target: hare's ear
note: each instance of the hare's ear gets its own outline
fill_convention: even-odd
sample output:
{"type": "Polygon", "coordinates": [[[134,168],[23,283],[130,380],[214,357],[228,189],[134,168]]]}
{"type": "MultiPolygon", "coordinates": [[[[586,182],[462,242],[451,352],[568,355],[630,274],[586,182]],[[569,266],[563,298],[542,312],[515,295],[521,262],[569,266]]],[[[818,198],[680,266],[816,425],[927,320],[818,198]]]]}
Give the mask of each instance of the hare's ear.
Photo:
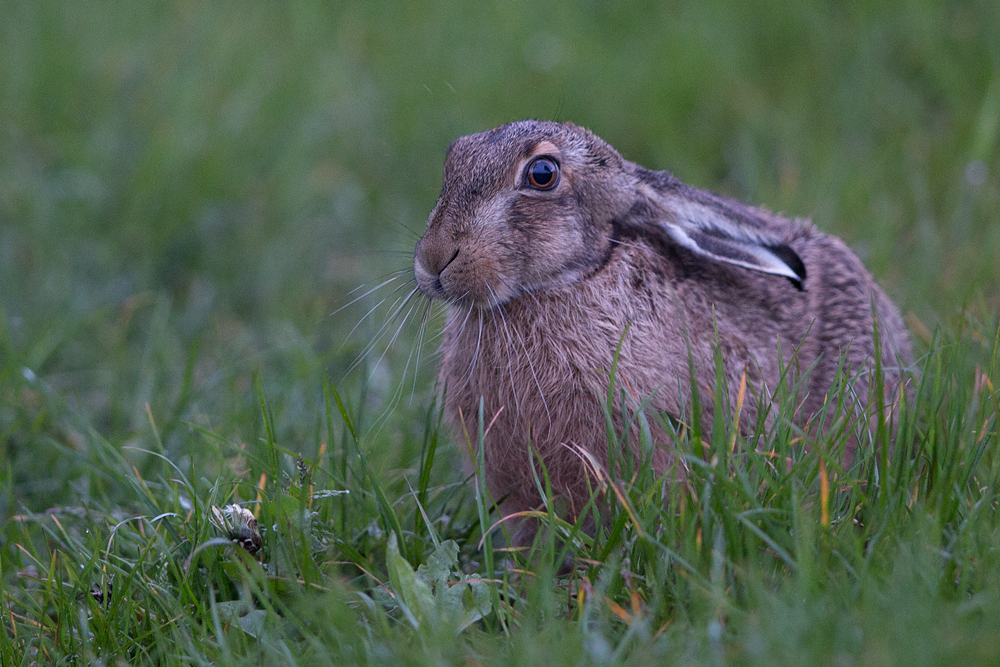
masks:
{"type": "Polygon", "coordinates": [[[784,243],[763,239],[731,234],[719,229],[691,227],[674,223],[662,223],[668,234],[679,244],[695,253],[717,261],[723,262],[762,272],[786,277],[800,290],[804,290],[804,282],[806,278],[806,269],[800,257],[791,247],[784,243]]]}
{"type": "Polygon", "coordinates": [[[790,246],[765,227],[762,220],[759,225],[739,211],[729,211],[726,207],[712,206],[686,198],[669,198],[661,201],[672,215],[659,221],[660,226],[674,242],[703,257],[753,270],[785,277],[800,290],[805,290],[806,267],[801,258],[790,246]]]}

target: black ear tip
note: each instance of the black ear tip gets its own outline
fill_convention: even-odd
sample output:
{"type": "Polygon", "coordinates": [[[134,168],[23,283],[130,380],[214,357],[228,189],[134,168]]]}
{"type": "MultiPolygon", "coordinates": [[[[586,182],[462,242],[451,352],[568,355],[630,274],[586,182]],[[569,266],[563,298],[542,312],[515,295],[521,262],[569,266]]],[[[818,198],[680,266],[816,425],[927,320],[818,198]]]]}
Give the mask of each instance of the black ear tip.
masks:
{"type": "Polygon", "coordinates": [[[807,276],[806,267],[798,254],[789,246],[785,244],[768,245],[768,249],[791,269],[795,273],[797,278],[788,278],[800,291],[804,291],[804,283],[807,276]]]}

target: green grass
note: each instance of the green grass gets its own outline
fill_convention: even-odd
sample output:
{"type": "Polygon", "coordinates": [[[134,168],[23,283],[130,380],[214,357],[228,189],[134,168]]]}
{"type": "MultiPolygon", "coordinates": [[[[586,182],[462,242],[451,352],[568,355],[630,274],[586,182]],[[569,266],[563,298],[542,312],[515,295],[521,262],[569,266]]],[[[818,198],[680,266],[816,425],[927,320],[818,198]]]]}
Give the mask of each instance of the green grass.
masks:
{"type": "Polygon", "coordinates": [[[1000,407],[1000,7],[995,3],[595,3],[323,3],[306,0],[278,5],[0,2],[0,490],[0,663],[7,664],[832,664],[995,664],[1000,661],[1000,454],[996,444],[1000,407]],[[903,410],[894,449],[882,433],[862,434],[862,454],[849,470],[839,468],[837,429],[806,452],[789,424],[734,440],[726,420],[701,442],[679,433],[688,482],[662,487],[645,466],[614,478],[594,510],[605,528],[591,539],[546,511],[552,532],[516,564],[487,529],[497,520],[480,479],[460,472],[465,440],[440,429],[428,348],[414,376],[412,321],[376,366],[394,324],[361,370],[346,371],[383,324],[385,309],[362,319],[395,282],[339,312],[353,289],[409,267],[413,242],[437,196],[444,149],[455,136],[523,117],[564,118],[589,126],[645,167],[670,168],[686,181],[813,221],[848,240],[909,318],[918,351],[914,401],[903,410]],[[258,562],[219,542],[209,508],[230,502],[253,508],[265,530],[258,562]],[[560,532],[591,565],[556,577],[564,556],[560,532]]]}

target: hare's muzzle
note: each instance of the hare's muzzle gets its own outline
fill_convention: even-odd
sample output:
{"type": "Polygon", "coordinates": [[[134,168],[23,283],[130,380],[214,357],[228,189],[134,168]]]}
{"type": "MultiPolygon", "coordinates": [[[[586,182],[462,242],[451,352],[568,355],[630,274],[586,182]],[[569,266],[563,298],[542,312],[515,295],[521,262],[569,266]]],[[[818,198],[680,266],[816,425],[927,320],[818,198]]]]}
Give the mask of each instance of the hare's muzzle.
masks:
{"type": "Polygon", "coordinates": [[[476,246],[439,243],[440,239],[429,240],[428,235],[417,244],[414,261],[414,273],[419,289],[431,299],[442,299],[455,303],[490,309],[514,297],[518,294],[503,277],[500,260],[487,248],[476,246]]]}
{"type": "Polygon", "coordinates": [[[455,249],[449,258],[442,260],[444,253],[427,252],[425,244],[418,244],[414,261],[414,272],[418,286],[424,294],[431,298],[447,298],[447,294],[440,276],[459,255],[459,250],[455,249]]]}

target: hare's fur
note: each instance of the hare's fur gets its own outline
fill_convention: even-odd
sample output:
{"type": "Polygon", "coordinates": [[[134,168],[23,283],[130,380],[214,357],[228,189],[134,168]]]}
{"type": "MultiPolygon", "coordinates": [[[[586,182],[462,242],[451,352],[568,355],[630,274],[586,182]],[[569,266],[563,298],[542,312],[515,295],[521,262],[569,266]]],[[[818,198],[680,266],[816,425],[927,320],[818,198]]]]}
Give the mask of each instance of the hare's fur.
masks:
{"type": "MultiPolygon", "coordinates": [[[[475,434],[480,398],[489,428],[483,453],[488,487],[506,514],[536,507],[541,502],[531,467],[531,447],[542,457],[554,492],[567,498],[577,512],[589,496],[583,461],[570,447],[581,447],[607,465],[605,409],[612,359],[621,341],[615,386],[638,401],[650,397],[647,413],[685,414],[690,404],[692,366],[706,430],[712,425],[711,397],[716,388],[715,349],[720,349],[732,406],[744,372],[748,386],[740,424],[752,425],[783,377],[789,386],[803,378],[797,420],[804,425],[820,411],[839,367],[865,377],[873,369],[877,322],[889,404],[898,390],[902,366],[910,361],[910,343],[899,312],[844,243],[811,227],[683,184],[667,172],[653,172],[622,159],[611,146],[584,129],[569,124],[523,121],[457,140],[448,153],[443,191],[417,249],[415,267],[419,287],[429,296],[450,301],[441,350],[440,379],[446,390],[445,412],[457,438],[475,434]],[[804,290],[786,278],[707,259],[663,233],[665,222],[710,217],[776,247],[789,247],[805,266],[804,290]],[[552,192],[533,192],[520,181],[526,162],[541,154],[555,157],[561,168],[561,182],[552,192]]],[[[660,470],[668,469],[672,450],[666,433],[651,419],[652,433],[659,446],[653,461],[660,470]]],[[[862,377],[853,385],[859,411],[867,410],[869,378],[862,377]]]]}

